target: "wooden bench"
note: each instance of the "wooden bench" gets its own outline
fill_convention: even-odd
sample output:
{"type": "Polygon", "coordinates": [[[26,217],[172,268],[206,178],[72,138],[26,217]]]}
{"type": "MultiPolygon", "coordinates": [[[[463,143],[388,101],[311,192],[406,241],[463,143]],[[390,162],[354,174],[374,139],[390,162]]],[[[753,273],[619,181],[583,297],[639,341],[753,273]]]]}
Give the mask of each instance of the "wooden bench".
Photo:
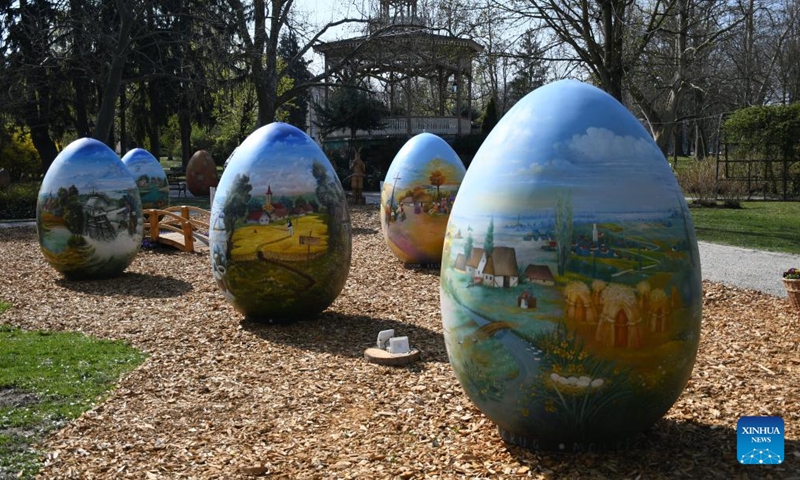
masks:
{"type": "Polygon", "coordinates": [[[184,197],[186,197],[187,188],[186,187],[185,175],[182,168],[176,168],[172,167],[167,173],[167,177],[169,185],[170,191],[177,190],[177,196],[180,197],[182,191],[184,197]]]}

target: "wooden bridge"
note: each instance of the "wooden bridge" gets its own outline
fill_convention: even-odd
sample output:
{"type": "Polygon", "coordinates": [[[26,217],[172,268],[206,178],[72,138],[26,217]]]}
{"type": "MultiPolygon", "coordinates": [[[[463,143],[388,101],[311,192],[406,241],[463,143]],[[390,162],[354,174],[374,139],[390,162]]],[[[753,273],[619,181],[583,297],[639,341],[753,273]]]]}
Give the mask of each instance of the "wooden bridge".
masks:
{"type": "Polygon", "coordinates": [[[174,206],[163,209],[143,209],[145,237],[157,242],[177,248],[185,252],[207,252],[209,241],[208,236],[210,212],[194,206],[174,206]]]}

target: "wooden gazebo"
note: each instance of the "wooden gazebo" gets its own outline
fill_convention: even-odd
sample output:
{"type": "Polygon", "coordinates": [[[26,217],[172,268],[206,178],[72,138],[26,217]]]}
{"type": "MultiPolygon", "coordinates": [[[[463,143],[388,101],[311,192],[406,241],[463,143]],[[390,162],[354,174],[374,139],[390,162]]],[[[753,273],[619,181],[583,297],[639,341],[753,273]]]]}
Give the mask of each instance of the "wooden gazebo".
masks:
{"type": "MultiPolygon", "coordinates": [[[[329,82],[336,77],[342,78],[342,72],[361,78],[375,79],[385,87],[391,113],[404,108],[404,115],[387,117],[385,129],[369,132],[373,136],[411,136],[424,131],[442,136],[466,135],[470,133],[470,123],[472,75],[472,58],[484,48],[472,40],[438,33],[417,13],[417,0],[380,0],[376,16],[369,20],[368,35],[320,44],[314,49],[324,56],[326,75],[329,82]],[[414,114],[411,89],[414,79],[425,79],[435,86],[436,111],[414,114]],[[448,107],[453,102],[454,95],[454,116],[448,107]]],[[[333,133],[327,137],[347,136],[344,131],[333,133]]],[[[367,136],[368,132],[359,132],[359,136],[367,136]]]]}

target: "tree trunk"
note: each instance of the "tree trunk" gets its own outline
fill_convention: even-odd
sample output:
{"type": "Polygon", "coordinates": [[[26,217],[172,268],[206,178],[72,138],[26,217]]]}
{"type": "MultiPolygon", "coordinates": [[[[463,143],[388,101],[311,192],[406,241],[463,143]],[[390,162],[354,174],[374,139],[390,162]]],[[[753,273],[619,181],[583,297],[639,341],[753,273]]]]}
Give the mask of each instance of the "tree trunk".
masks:
{"type": "Polygon", "coordinates": [[[151,80],[146,86],[148,93],[150,108],[150,113],[145,121],[147,130],[147,135],[149,139],[150,152],[156,159],[160,159],[160,139],[157,116],[154,112],[159,111],[163,108],[160,101],[160,96],[154,84],[151,80]]]}
{"type": "Polygon", "coordinates": [[[185,171],[192,154],[191,147],[191,129],[192,129],[190,113],[188,107],[182,106],[178,115],[180,135],[182,167],[184,171],[185,171]]]}
{"type": "Polygon", "coordinates": [[[101,141],[108,142],[113,126],[116,100],[120,90],[124,68],[126,63],[133,22],[133,11],[125,0],[117,0],[116,3],[121,24],[116,51],[104,86],[104,96],[98,114],[95,131],[93,137],[101,141]]]}
{"type": "Polygon", "coordinates": [[[31,131],[31,138],[34,145],[41,158],[41,173],[45,174],[55,159],[58,153],[56,146],[49,134],[49,130],[47,124],[37,123],[29,124],[31,131]]]}

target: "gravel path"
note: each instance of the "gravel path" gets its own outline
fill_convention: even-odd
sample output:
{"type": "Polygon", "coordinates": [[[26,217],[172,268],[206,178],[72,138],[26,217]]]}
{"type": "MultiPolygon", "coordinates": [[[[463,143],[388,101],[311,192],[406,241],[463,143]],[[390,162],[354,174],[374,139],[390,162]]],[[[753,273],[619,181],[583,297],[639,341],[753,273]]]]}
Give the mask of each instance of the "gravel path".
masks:
{"type": "Polygon", "coordinates": [[[800,255],[762,251],[722,245],[705,242],[698,242],[700,254],[703,279],[735,286],[741,288],[756,290],[773,295],[783,297],[787,296],[783,286],[782,273],[792,267],[800,268],[800,255]]]}

